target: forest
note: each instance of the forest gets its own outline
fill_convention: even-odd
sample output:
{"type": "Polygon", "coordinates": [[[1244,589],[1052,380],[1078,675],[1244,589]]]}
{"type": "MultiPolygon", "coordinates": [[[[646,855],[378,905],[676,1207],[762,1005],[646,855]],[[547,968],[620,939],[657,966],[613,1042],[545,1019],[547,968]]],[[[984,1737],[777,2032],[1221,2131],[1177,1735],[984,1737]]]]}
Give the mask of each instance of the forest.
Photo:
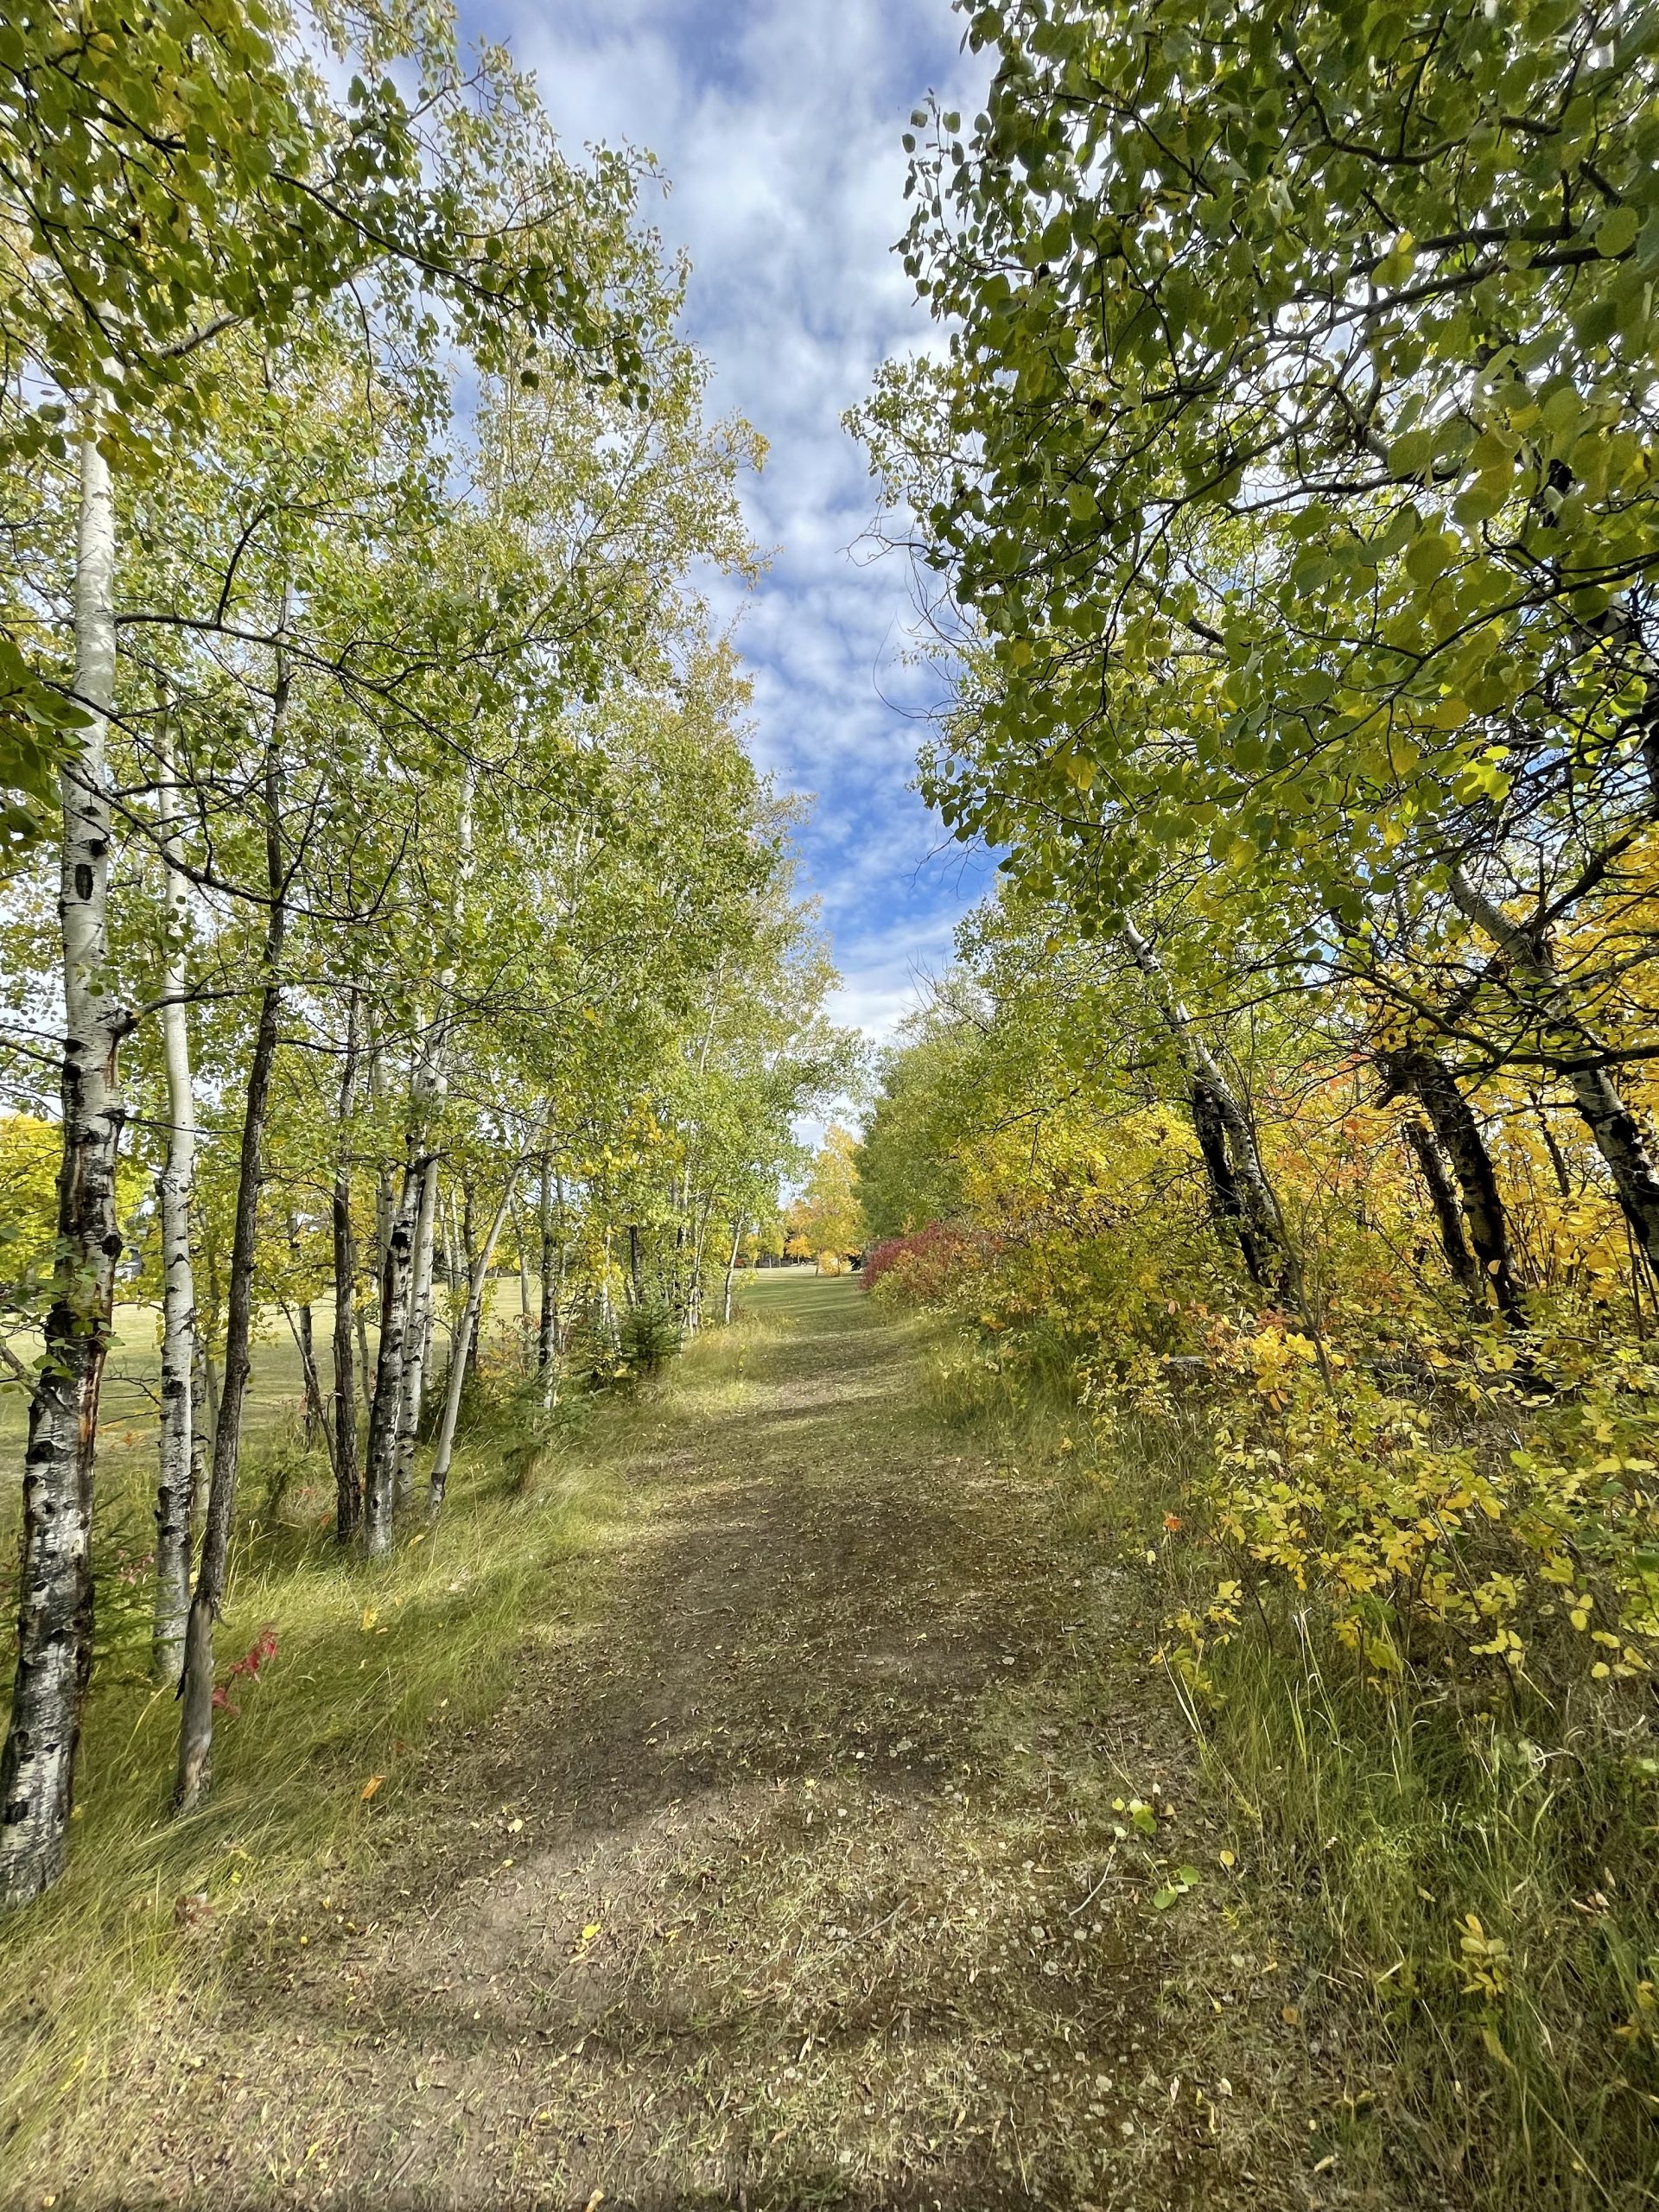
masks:
{"type": "Polygon", "coordinates": [[[888,1065],[860,1160],[879,1295],[956,1315],[969,1333],[953,1388],[970,1403],[1034,1395],[1111,1484],[1138,1491],[1165,1608],[1154,1655],[1251,1810],[1319,1863],[1332,1963],[1432,2084],[1447,2064],[1515,2137],[1477,2201],[1556,2202],[1651,2166],[1656,2044],[1653,1694],[1659,1638],[1654,1333],[1659,1303],[1655,898],[1659,895],[1659,679],[1655,654],[1656,109],[1653,19],[1595,6],[1250,9],[1179,0],[1140,11],[1033,3],[974,11],[967,35],[997,54],[985,113],[915,112],[906,269],[951,333],[948,357],[892,365],[859,418],[953,689],[921,773],[947,823],[1003,851],[1001,884],[888,1065]]]}
{"type": "Polygon", "coordinates": [[[25,0],[0,42],[0,1454],[14,1653],[0,1783],[1,2204],[1244,2207],[1643,2207],[1659,2203],[1659,16],[1615,0],[940,1],[977,113],[916,86],[889,226],[923,337],[882,363],[842,425],[868,486],[868,552],[909,589],[908,663],[934,687],[915,773],[935,838],[995,864],[894,1034],[852,1027],[801,842],[811,801],[766,771],[731,591],[767,588],[747,497],[766,438],[715,397],[649,155],[557,133],[532,74],[436,5],[25,0]]]}
{"type": "Polygon", "coordinates": [[[0,1896],[24,1904],[61,1872],[95,1624],[89,1554],[101,1385],[117,1299],[160,1309],[151,1671],[180,1692],[175,1803],[188,1810],[208,1787],[219,1679],[213,1640],[235,1536],[243,1425],[262,1313],[292,1330],[309,1436],[329,1459],[334,1541],[382,1556],[406,1507],[438,1516],[499,1249],[535,1276],[523,1357],[543,1409],[571,1372],[648,1364],[656,1340],[728,1307],[741,1245],[773,1211],[797,1116],[836,1079],[845,1050],[820,1015],[829,971],[790,879],[788,814],[745,753],[745,677],[708,619],[693,572],[752,564],[734,483],[759,456],[747,425],[707,419],[706,366],[676,327],[683,276],[639,219],[640,165],[621,155],[571,166],[503,54],[463,67],[442,25],[366,21],[354,57],[322,16],[280,26],[185,7],[146,16],[143,38],[48,8],[21,29],[7,65],[9,142],[50,157],[8,209],[6,766],[10,798],[4,1258],[11,1379],[28,1401],[16,1676],[3,1766],[0,1896]],[[379,78],[333,99],[316,41],[379,78]]]}

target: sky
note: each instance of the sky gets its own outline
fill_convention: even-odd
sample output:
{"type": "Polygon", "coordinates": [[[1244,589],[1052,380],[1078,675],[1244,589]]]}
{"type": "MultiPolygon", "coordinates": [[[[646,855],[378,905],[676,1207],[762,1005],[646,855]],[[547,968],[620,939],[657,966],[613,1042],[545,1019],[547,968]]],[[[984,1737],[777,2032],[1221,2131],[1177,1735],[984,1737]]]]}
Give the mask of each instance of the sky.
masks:
{"type": "Polygon", "coordinates": [[[948,963],[955,921],[987,887],[986,864],[953,845],[911,789],[922,708],[938,696],[938,674],[906,663],[914,618],[906,563],[859,545],[877,507],[862,451],[840,426],[885,358],[938,341],[892,247],[905,223],[903,133],[911,110],[929,89],[971,113],[981,103],[981,62],[959,52],[962,20],[941,0],[463,0],[463,21],[510,45],[569,146],[626,140],[655,155],[671,187],[649,216],[692,264],[686,326],[714,365],[713,407],[746,416],[769,442],[766,467],[743,491],[753,537],[772,557],[758,587],[719,586],[716,612],[739,617],[737,639],[755,684],[755,758],[783,790],[816,797],[799,840],[804,888],[817,895],[843,985],[831,1012],[883,1039],[917,998],[918,981],[948,963]]]}

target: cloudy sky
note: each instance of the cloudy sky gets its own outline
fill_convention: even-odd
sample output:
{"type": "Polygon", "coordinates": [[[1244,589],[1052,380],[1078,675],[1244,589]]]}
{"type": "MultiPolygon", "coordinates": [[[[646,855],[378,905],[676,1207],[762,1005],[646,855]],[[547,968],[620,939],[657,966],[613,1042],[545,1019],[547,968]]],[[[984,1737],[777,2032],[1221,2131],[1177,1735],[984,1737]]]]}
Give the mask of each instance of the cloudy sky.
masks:
{"type": "Polygon", "coordinates": [[[785,789],[817,795],[802,854],[846,983],[838,1015],[884,1035],[914,997],[914,978],[948,959],[953,922],[983,887],[984,868],[950,846],[908,786],[919,731],[912,710],[937,683],[902,661],[912,608],[902,562],[873,562],[857,546],[875,505],[861,451],[839,427],[842,412],[863,397],[882,358],[928,342],[931,329],[890,247],[904,225],[902,133],[911,108],[930,87],[971,112],[979,104],[977,62],[959,54],[961,23],[946,0],[490,0],[470,4],[472,28],[507,41],[569,143],[626,139],[656,155],[672,186],[653,219],[693,264],[689,326],[715,365],[715,404],[753,421],[771,446],[766,471],[745,492],[754,537],[774,552],[767,578],[743,601],[739,640],[756,682],[758,757],[785,789]]]}

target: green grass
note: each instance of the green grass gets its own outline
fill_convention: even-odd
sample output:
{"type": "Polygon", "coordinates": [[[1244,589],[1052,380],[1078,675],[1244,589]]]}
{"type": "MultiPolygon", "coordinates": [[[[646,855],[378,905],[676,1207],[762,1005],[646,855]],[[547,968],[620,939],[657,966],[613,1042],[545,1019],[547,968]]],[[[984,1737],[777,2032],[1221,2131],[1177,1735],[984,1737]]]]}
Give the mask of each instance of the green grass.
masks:
{"type": "MultiPolygon", "coordinates": [[[[1213,1694],[1199,1707],[1169,1677],[1152,1676],[1147,1694],[1179,1700],[1196,1737],[1213,1802],[1224,1810],[1241,1874],[1235,1930],[1245,1945],[1294,1962],[1297,2023],[1349,2079],[1330,2116],[1333,2164],[1358,2202],[1479,2208],[1479,2212],[1631,2212],[1659,2203],[1659,1776],[1649,1715],[1522,1699],[1482,1710],[1480,1700],[1427,1682],[1389,1699],[1365,1687],[1313,1606],[1268,1599],[1235,1642],[1212,1656],[1213,1694]]],[[[1185,1505],[1203,1466],[1204,1432],[1196,1419],[1125,1417],[1098,1443],[1057,1374],[1014,1380],[959,1337],[938,1335],[926,1355],[929,1395],[940,1416],[1027,1466],[1052,1465],[1067,1517],[1079,1539],[1116,1554],[1153,1618],[1169,1618],[1238,1570],[1192,1534],[1185,1505]]]]}
{"type": "Polygon", "coordinates": [[[390,1560],[370,1565],[332,1541],[333,1484],[324,1455],[301,1451],[281,1362],[265,1359],[244,1473],[229,1604],[216,1641],[220,1679],[270,1624],[278,1648],[256,1679],[229,1685],[237,1710],[219,1714],[212,1795],[200,1814],[181,1821],[167,1812],[178,1722],[173,1694],[147,1680],[150,1611],[149,1491],[154,1460],[137,1447],[105,1454],[93,1546],[99,1586],[98,1662],[85,1720],[68,1872],[45,1900],[0,1926],[1,2178],[48,2113],[60,2122],[76,2088],[93,2089],[135,2023],[181,1981],[202,1993],[213,1974],[191,1933],[234,1902],[243,1927],[251,1894],[265,1920],[280,1914],[286,1897],[325,1875],[349,1888],[354,1869],[385,1853],[385,1824],[397,1822],[401,1786],[439,1740],[499,1707],[516,1649],[551,1619],[602,1602],[605,1548],[615,1538],[620,1462],[639,1413],[626,1401],[603,1402],[545,1441],[502,1389],[458,1452],[443,1517],[435,1530],[406,1523],[390,1560]]]}

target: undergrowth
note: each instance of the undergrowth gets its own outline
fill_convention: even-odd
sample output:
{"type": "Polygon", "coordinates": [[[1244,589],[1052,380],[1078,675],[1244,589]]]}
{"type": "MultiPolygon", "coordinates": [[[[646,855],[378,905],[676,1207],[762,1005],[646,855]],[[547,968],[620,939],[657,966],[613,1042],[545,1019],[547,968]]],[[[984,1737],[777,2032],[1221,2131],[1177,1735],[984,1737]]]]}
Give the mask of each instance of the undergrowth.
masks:
{"type": "MultiPolygon", "coordinates": [[[[1408,1672],[1381,1693],[1317,1596],[1263,1583],[1241,1605],[1237,1631],[1208,1653],[1201,1684],[1149,1649],[1149,1692],[1179,1702],[1238,1862],[1236,1924],[1265,1952],[1298,1958],[1298,2003],[1286,2011],[1316,2050],[1350,2052],[1331,2183],[1355,2202],[1627,2212],[1659,2203],[1659,1866],[1655,1852],[1659,1760],[1641,1703],[1461,1683],[1408,1672]]],[[[1213,1424],[1179,1403],[1091,1421],[1077,1407],[1063,1361],[1014,1374],[967,1336],[938,1334],[925,1359],[928,1395],[938,1417],[981,1434],[1007,1458],[1052,1470],[1072,1535],[1137,1577],[1151,1617],[1173,1621],[1202,1610],[1239,1559],[1192,1509],[1211,1483],[1213,1424]]]]}

